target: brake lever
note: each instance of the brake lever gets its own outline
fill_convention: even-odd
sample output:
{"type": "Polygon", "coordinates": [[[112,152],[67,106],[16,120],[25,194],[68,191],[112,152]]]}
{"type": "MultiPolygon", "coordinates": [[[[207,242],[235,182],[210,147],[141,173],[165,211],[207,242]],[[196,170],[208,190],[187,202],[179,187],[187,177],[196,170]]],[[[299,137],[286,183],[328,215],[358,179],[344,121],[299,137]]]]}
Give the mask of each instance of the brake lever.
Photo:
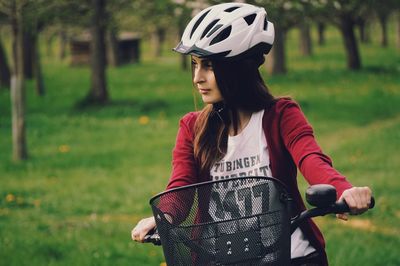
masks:
{"type": "Polygon", "coordinates": [[[161,242],[159,234],[157,229],[155,228],[148,232],[144,238],[144,243],[151,243],[155,245],[160,246],[161,244],[161,242]]]}

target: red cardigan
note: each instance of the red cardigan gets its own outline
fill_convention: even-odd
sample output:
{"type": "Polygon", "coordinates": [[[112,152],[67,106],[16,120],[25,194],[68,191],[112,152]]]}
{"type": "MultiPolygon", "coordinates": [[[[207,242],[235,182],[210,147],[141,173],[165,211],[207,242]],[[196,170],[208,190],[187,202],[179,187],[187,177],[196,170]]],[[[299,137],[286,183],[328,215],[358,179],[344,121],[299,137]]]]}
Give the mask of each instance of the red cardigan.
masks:
{"type": "MultiPolygon", "coordinates": [[[[289,192],[294,200],[294,207],[297,214],[306,208],[298,190],[297,179],[297,167],[310,185],[317,184],[330,184],[336,187],[338,193],[338,197],[347,189],[352,187],[345,177],[335,170],[332,166],[331,159],[322,152],[314,137],[312,128],[307,121],[298,104],[289,99],[280,99],[270,107],[265,109],[263,120],[263,128],[267,141],[270,160],[270,165],[273,177],[282,181],[287,187],[289,192]]],[[[191,112],[187,114],[181,119],[175,147],[173,151],[173,158],[172,162],[173,166],[172,174],[167,187],[169,189],[199,182],[208,181],[210,176],[198,176],[198,168],[195,161],[193,152],[194,126],[198,113],[191,112]]],[[[314,222],[310,219],[300,226],[305,235],[311,243],[323,257],[326,265],[328,264],[324,247],[325,243],[322,235],[314,222]]]]}

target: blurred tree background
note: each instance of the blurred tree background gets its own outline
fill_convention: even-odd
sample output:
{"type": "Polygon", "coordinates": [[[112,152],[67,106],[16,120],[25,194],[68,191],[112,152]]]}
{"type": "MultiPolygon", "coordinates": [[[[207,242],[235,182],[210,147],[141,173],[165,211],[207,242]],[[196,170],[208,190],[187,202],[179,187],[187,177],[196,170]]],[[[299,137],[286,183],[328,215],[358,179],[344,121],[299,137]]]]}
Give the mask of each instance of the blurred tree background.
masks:
{"type": "MultiPolygon", "coordinates": [[[[54,264],[157,265],[162,261],[161,249],[131,243],[128,238],[130,229],[141,217],[149,214],[147,199],[164,188],[169,171],[170,151],[173,146],[179,117],[201,103],[191,95],[189,58],[171,52],[191,17],[205,7],[225,1],[213,0],[190,1],[184,0],[0,0],[0,265],[54,264]],[[26,248],[32,249],[24,254],[20,252],[26,248]],[[155,186],[148,183],[153,177],[155,186]]],[[[273,92],[293,95],[320,133],[322,145],[339,158],[338,167],[360,177],[354,182],[373,187],[384,195],[386,187],[398,192],[400,185],[395,179],[399,156],[388,155],[400,142],[399,130],[400,14],[400,2],[396,0],[250,0],[245,2],[264,7],[275,27],[275,41],[262,72],[273,92]],[[360,165],[362,158],[368,166],[360,165]],[[339,133],[332,134],[332,127],[339,133]]],[[[381,209],[383,230],[370,215],[353,226],[375,234],[363,238],[364,242],[350,241],[343,249],[335,248],[343,245],[339,236],[350,235],[356,240],[357,232],[345,231],[328,219],[319,222],[323,229],[332,229],[326,236],[333,244],[328,251],[335,265],[360,265],[357,260],[346,263],[350,255],[344,249],[367,242],[376,245],[383,243],[400,245],[398,226],[400,211],[392,206],[397,200],[392,196],[381,196],[377,202],[381,209]]],[[[364,265],[400,265],[395,251],[378,251],[365,259],[364,265]]],[[[358,258],[367,251],[360,246],[351,254],[358,258]]]]}
{"type": "MultiPolygon", "coordinates": [[[[153,57],[162,57],[162,48],[166,38],[178,39],[191,15],[211,4],[221,3],[224,1],[194,1],[176,0],[172,1],[162,0],[149,1],[141,0],[93,0],[77,1],[49,0],[43,1],[21,0],[0,0],[0,25],[4,34],[12,37],[12,55],[9,63],[3,46],[4,38],[0,39],[0,86],[11,88],[13,99],[13,158],[18,161],[28,158],[25,136],[25,98],[24,87],[25,79],[34,79],[37,94],[41,96],[45,94],[40,57],[39,36],[45,39],[49,56],[55,37],[59,36],[59,56],[62,60],[67,53],[68,41],[84,32],[88,35],[91,76],[91,84],[86,96],[79,104],[107,104],[110,98],[107,88],[106,69],[107,63],[114,67],[119,65],[118,34],[123,31],[129,31],[138,34],[151,45],[153,57]]],[[[347,1],[311,0],[295,1],[279,0],[275,1],[255,0],[248,3],[266,7],[269,16],[274,23],[276,33],[275,42],[268,63],[268,71],[272,74],[282,74],[287,73],[285,39],[288,31],[296,27],[300,29],[299,34],[301,52],[305,56],[312,56],[312,45],[310,28],[313,23],[318,25],[318,45],[324,45],[324,29],[327,24],[333,25],[339,29],[342,35],[348,70],[356,70],[362,68],[362,62],[359,50],[359,41],[368,43],[370,39],[371,29],[373,23],[380,23],[381,47],[388,47],[388,18],[392,15],[397,17],[396,46],[400,47],[399,24],[399,2],[394,0],[355,0],[347,1]],[[356,38],[356,27],[358,27],[360,38],[356,38]]],[[[183,57],[181,65],[186,70],[187,60],[183,57]]]]}

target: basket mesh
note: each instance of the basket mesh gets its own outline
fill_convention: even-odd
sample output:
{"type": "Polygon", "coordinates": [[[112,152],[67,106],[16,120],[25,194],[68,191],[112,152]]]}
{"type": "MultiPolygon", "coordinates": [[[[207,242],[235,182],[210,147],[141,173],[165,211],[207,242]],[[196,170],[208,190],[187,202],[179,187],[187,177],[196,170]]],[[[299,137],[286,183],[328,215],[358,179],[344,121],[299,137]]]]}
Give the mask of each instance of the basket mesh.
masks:
{"type": "Polygon", "coordinates": [[[153,198],[151,202],[162,244],[167,265],[286,265],[290,265],[290,218],[286,191],[281,184],[272,178],[246,177],[201,183],[167,191],[153,198]]]}

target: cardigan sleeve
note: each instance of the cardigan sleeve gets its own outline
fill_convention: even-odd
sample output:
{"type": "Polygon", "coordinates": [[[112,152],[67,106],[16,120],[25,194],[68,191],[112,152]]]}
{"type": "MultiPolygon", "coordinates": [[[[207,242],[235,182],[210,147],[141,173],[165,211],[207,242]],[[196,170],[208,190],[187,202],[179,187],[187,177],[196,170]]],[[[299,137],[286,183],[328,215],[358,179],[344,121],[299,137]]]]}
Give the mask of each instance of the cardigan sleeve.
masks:
{"type": "Polygon", "coordinates": [[[293,101],[285,101],[280,113],[280,129],[282,138],[285,145],[300,171],[310,185],[317,184],[331,184],[336,188],[338,197],[347,189],[353,186],[335,169],[333,167],[331,159],[323,153],[316,141],[314,135],[313,130],[300,108],[298,104],[293,101]]]}
{"type": "Polygon", "coordinates": [[[172,171],[170,179],[166,189],[169,189],[179,187],[195,183],[197,182],[198,178],[196,163],[194,157],[193,143],[194,139],[194,134],[193,130],[195,121],[197,116],[196,113],[188,113],[180,120],[178,133],[177,134],[175,146],[173,150],[172,157],[172,171]]]}
{"type": "MultiPolygon", "coordinates": [[[[172,153],[172,172],[167,186],[167,190],[192,184],[198,181],[196,166],[194,158],[193,145],[194,135],[193,130],[196,117],[196,113],[187,113],[180,121],[175,146],[172,153]]],[[[174,224],[178,224],[185,220],[192,206],[194,198],[194,191],[189,189],[190,190],[181,190],[172,192],[168,192],[160,197],[157,208],[163,213],[169,215],[168,221],[174,224]]]]}

